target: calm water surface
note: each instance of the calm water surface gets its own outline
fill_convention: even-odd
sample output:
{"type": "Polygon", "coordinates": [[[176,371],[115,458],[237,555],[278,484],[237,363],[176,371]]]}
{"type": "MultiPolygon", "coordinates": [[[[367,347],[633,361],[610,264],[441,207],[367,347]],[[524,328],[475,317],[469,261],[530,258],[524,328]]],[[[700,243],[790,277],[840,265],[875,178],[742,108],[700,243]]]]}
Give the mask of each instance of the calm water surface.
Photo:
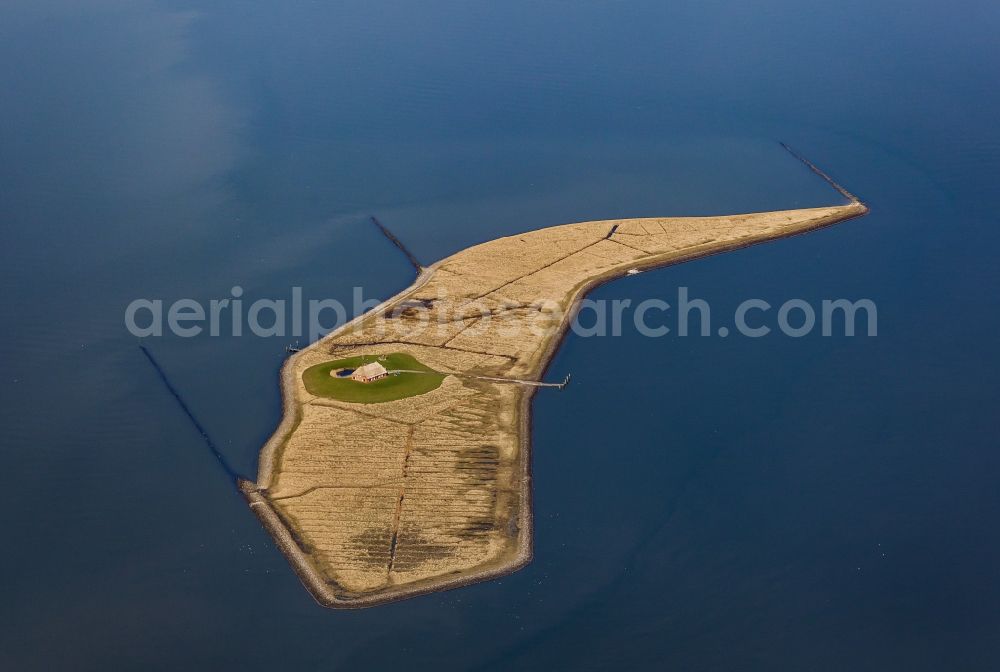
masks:
{"type": "MultiPolygon", "coordinates": [[[[997,450],[1000,206],[1000,10],[995,2],[796,2],[472,3],[8,0],[0,5],[0,249],[3,460],[0,667],[11,670],[208,669],[390,669],[993,670],[1000,668],[1000,455],[997,450]],[[386,298],[412,280],[406,261],[365,220],[374,213],[428,262],[496,236],[564,222],[624,216],[715,214],[837,203],[837,195],[780,150],[779,138],[801,149],[871,203],[872,215],[822,232],[626,279],[598,289],[596,297],[671,300],[684,285],[724,316],[745,298],[872,298],[879,306],[878,338],[642,338],[631,329],[616,338],[568,338],[548,375],[574,374],[569,389],[538,394],[535,405],[536,557],[531,567],[502,580],[357,613],[320,610],[300,585],[122,326],[123,309],[134,297],[218,299],[240,284],[247,298],[287,298],[293,285],[310,297],[350,298],[353,285],[386,298]],[[620,361],[642,362],[622,375],[620,361]]],[[[279,419],[277,373],[289,340],[203,336],[146,341],[235,469],[253,474],[258,450],[279,419]]]]}

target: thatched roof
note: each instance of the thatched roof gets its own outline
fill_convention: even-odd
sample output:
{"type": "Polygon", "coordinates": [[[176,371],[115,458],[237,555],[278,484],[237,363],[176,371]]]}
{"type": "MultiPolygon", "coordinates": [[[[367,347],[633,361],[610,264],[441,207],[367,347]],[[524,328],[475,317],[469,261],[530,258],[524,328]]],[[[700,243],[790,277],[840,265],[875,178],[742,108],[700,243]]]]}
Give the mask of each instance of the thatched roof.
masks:
{"type": "Polygon", "coordinates": [[[352,375],[352,378],[357,379],[370,379],[387,374],[387,371],[383,365],[377,362],[371,362],[356,369],[352,375]]]}

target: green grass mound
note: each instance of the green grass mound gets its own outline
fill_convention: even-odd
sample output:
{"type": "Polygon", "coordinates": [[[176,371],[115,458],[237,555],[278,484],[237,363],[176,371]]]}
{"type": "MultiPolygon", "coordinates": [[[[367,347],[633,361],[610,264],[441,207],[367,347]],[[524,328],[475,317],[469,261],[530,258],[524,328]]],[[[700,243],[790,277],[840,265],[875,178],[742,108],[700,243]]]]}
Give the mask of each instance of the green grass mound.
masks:
{"type": "Polygon", "coordinates": [[[422,364],[412,356],[404,353],[393,353],[386,355],[365,355],[341,359],[312,366],[303,372],[303,382],[308,392],[314,395],[353,403],[379,403],[397,400],[430,392],[440,386],[445,376],[422,364]],[[339,369],[355,369],[376,360],[390,371],[396,370],[417,371],[422,373],[407,373],[391,374],[384,378],[368,383],[358,382],[346,377],[341,378],[330,373],[339,369]]]}

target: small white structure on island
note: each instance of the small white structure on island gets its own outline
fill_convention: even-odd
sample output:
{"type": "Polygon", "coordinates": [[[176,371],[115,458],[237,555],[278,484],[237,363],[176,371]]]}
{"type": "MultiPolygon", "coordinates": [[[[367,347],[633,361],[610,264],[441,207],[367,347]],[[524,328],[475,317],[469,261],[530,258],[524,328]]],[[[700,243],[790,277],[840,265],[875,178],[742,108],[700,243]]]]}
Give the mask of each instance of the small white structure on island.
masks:
{"type": "Polygon", "coordinates": [[[372,362],[355,369],[351,376],[351,379],[358,382],[368,383],[386,377],[388,372],[383,365],[377,362],[372,362]]]}

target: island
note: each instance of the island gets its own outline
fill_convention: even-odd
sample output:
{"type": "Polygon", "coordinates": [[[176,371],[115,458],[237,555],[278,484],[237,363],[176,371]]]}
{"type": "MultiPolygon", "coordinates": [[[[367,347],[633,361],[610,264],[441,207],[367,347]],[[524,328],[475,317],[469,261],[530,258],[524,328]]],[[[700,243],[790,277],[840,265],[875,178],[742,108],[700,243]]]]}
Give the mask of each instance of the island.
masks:
{"type": "Polygon", "coordinates": [[[526,565],[532,557],[530,401],[541,385],[544,371],[567,329],[580,299],[594,286],[632,272],[683,262],[825,227],[867,213],[867,206],[854,199],[839,206],[723,216],[605,220],[568,224],[496,239],[461,251],[421,270],[416,282],[386,302],[289,357],[282,370],[283,421],[261,451],[257,481],[241,480],[239,488],[313,597],[324,606],[342,608],[369,606],[506,575],[526,565]]]}

